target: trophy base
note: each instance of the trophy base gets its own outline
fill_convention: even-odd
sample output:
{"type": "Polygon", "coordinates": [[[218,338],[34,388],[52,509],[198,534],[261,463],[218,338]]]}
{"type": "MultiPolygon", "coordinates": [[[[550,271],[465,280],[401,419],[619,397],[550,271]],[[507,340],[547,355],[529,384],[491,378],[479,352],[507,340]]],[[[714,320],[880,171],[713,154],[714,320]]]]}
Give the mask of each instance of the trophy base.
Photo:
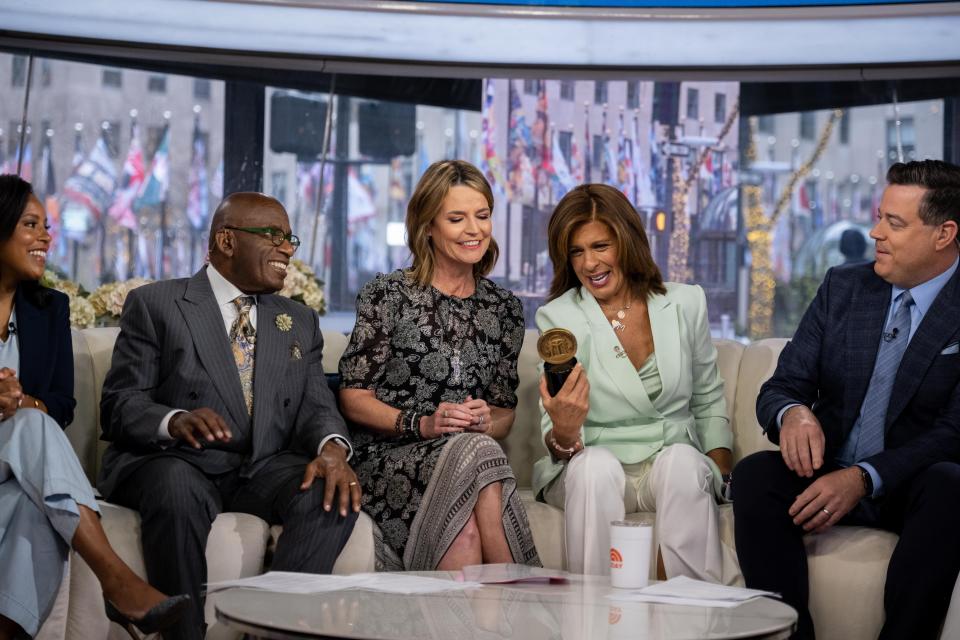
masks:
{"type": "Polygon", "coordinates": [[[562,387],[577,362],[576,358],[569,359],[569,361],[559,364],[544,363],[544,371],[547,383],[548,391],[551,396],[555,396],[562,387]]]}

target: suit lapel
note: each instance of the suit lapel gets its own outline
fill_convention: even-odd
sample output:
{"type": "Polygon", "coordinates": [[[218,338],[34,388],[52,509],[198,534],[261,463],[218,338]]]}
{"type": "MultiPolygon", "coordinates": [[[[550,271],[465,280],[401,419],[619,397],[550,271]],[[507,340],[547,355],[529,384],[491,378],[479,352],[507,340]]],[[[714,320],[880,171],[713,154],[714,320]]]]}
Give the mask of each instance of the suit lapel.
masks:
{"type": "Polygon", "coordinates": [[[943,288],[928,310],[914,334],[904,354],[898,369],[886,415],[885,428],[888,429],[895,419],[899,416],[915,393],[925,377],[927,370],[946,343],[957,331],[957,319],[960,315],[960,300],[957,295],[957,289],[960,282],[960,270],[958,270],[943,288]]]}
{"type": "Polygon", "coordinates": [[[284,367],[290,356],[288,342],[277,327],[276,318],[282,311],[276,303],[274,295],[260,295],[258,299],[254,379],[254,425],[268,423],[271,418],[272,398],[284,367]]]}
{"type": "Polygon", "coordinates": [[[681,366],[684,360],[681,348],[680,331],[677,305],[672,303],[667,295],[654,295],[649,298],[648,310],[657,358],[657,366],[661,380],[662,389],[668,393],[661,393],[662,398],[670,394],[670,390],[679,389],[680,382],[681,366]]]}
{"type": "MultiPolygon", "coordinates": [[[[842,426],[844,439],[852,427],[861,408],[874,367],[885,320],[889,309],[891,286],[878,277],[868,277],[864,287],[854,293],[853,299],[849,301],[851,311],[846,331],[846,360],[844,364],[847,373],[844,402],[844,418],[842,426]]],[[[830,327],[824,327],[824,331],[830,331],[830,327]]]]}
{"type": "Polygon", "coordinates": [[[183,299],[177,301],[192,337],[200,361],[227,407],[236,428],[246,431],[249,420],[236,366],[224,325],[223,315],[219,309],[204,268],[189,280],[183,299]]]}
{"type": "Polygon", "coordinates": [[[637,372],[624,352],[614,331],[592,294],[581,287],[580,305],[590,324],[594,353],[592,359],[605,373],[628,402],[642,415],[658,415],[658,412],[651,402],[637,372]],[[624,357],[617,357],[617,353],[622,353],[624,357]]]}

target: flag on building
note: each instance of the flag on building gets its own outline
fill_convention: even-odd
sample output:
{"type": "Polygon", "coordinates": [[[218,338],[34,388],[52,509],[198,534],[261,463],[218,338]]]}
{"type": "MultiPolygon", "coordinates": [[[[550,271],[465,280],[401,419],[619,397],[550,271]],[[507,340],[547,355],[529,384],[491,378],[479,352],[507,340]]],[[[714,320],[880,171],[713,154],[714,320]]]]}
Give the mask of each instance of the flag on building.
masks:
{"type": "Polygon", "coordinates": [[[218,204],[223,197],[224,193],[224,170],[223,159],[221,158],[210,184],[210,193],[214,202],[218,204]]]}
{"type": "Polygon", "coordinates": [[[417,144],[416,148],[417,158],[417,180],[424,175],[431,164],[425,138],[422,134],[417,136],[417,144]]]}
{"type": "Polygon", "coordinates": [[[717,190],[717,183],[715,180],[714,161],[713,160],[714,152],[708,148],[703,150],[704,157],[699,169],[698,178],[700,185],[698,190],[709,195],[713,195],[717,190]]]}
{"type": "Polygon", "coordinates": [[[12,173],[9,168],[7,163],[6,148],[6,143],[2,136],[2,130],[0,130],[0,175],[4,175],[12,173]]]}
{"type": "Polygon", "coordinates": [[[575,136],[571,131],[571,140],[569,166],[570,176],[576,185],[584,183],[583,160],[578,144],[577,145],[575,136]]]}
{"type": "Polygon", "coordinates": [[[200,230],[206,227],[209,209],[209,188],[206,164],[207,151],[204,137],[201,133],[196,121],[193,136],[193,149],[188,184],[188,198],[186,210],[186,216],[193,229],[200,230]]]}
{"type": "Polygon", "coordinates": [[[152,159],[150,171],[143,184],[134,205],[134,210],[139,210],[144,207],[159,208],[167,199],[169,188],[169,149],[170,127],[166,126],[159,145],[152,159]]]}
{"type": "Polygon", "coordinates": [[[617,186],[628,199],[634,201],[634,181],[632,141],[627,138],[625,129],[624,114],[622,110],[619,117],[619,125],[617,155],[617,186]]]}
{"type": "Polygon", "coordinates": [[[584,149],[583,157],[584,161],[583,178],[582,182],[592,182],[592,152],[590,132],[590,120],[589,105],[584,106],[585,114],[584,118],[585,126],[584,149]]]}
{"type": "Polygon", "coordinates": [[[47,221],[50,226],[51,244],[55,246],[60,226],[60,212],[52,155],[52,140],[51,136],[46,136],[44,145],[41,152],[40,175],[34,190],[43,203],[47,214],[47,221]]]}
{"type": "Polygon", "coordinates": [[[636,195],[634,204],[639,207],[655,207],[657,203],[652,184],[649,163],[649,155],[646,160],[641,150],[641,138],[638,112],[634,111],[633,123],[633,162],[635,191],[636,195]]]}
{"type": "Polygon", "coordinates": [[[554,131],[552,137],[552,180],[554,184],[554,192],[555,200],[559,200],[569,191],[579,184],[572,175],[559,144],[559,139],[556,131],[554,131]]]}
{"type": "Polygon", "coordinates": [[[505,186],[501,164],[496,152],[495,141],[495,89],[493,80],[487,79],[485,83],[485,93],[483,114],[481,130],[481,144],[482,150],[481,169],[495,192],[505,193],[505,186]]]}
{"type": "Polygon", "coordinates": [[[74,151],[71,168],[73,172],[78,168],[85,158],[85,154],[83,142],[82,125],[78,124],[75,129],[74,146],[74,151]]]}
{"type": "Polygon", "coordinates": [[[619,187],[617,180],[617,162],[610,134],[610,130],[607,125],[607,112],[605,107],[602,113],[601,128],[602,151],[600,159],[601,163],[601,182],[612,186],[619,187]]]}
{"type": "Polygon", "coordinates": [[[508,80],[510,88],[510,110],[508,140],[508,166],[509,196],[512,201],[532,203],[534,190],[534,182],[533,169],[529,155],[532,144],[530,127],[526,122],[519,93],[513,87],[513,80],[508,80]]]}
{"type": "Polygon", "coordinates": [[[64,199],[82,205],[93,215],[94,219],[99,219],[109,208],[112,202],[117,181],[117,171],[109,154],[106,141],[101,134],[88,156],[78,165],[72,174],[65,182],[63,191],[64,199]]]}
{"type": "Polygon", "coordinates": [[[544,177],[541,181],[545,182],[547,177],[551,176],[553,172],[552,161],[552,142],[548,114],[548,106],[546,90],[546,82],[541,80],[538,84],[537,108],[534,126],[531,132],[536,170],[538,175],[544,177]]]}
{"type": "Polygon", "coordinates": [[[660,196],[665,193],[666,185],[662,184],[662,178],[660,172],[660,164],[659,147],[656,135],[655,123],[651,121],[649,136],[649,148],[650,158],[648,175],[655,199],[654,206],[666,200],[660,196]]]}
{"type": "Polygon", "coordinates": [[[313,162],[298,162],[296,166],[298,187],[297,196],[301,207],[308,211],[313,211],[316,204],[316,199],[318,191],[321,164],[318,160],[313,162]]]}
{"type": "Polygon", "coordinates": [[[137,230],[137,218],[133,209],[134,202],[145,179],[145,171],[143,153],[138,124],[134,121],[131,125],[131,139],[129,148],[123,164],[122,171],[116,196],[108,212],[110,217],[121,226],[131,230],[137,230]]]}

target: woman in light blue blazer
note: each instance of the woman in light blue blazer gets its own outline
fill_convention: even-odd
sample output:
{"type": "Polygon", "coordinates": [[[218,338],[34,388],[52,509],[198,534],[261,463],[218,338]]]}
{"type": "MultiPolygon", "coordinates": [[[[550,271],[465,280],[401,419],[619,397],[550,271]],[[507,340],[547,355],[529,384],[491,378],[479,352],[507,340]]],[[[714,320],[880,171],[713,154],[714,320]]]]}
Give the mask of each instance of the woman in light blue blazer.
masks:
{"type": "Polygon", "coordinates": [[[100,524],[96,497],[63,430],[73,418],[73,360],[67,295],[39,286],[51,240],[44,209],[28,183],[14,175],[0,176],[0,640],[34,636],[54,604],[71,547],[77,551],[102,583],[107,615],[113,621],[148,632],[160,630],[175,621],[189,604],[189,595],[168,598],[140,579],[112,550],[100,524]]]}
{"type": "Polygon", "coordinates": [[[638,214],[620,191],[607,185],[587,184],[570,191],[558,204],[548,225],[548,244],[554,272],[548,303],[537,312],[536,321],[541,332],[558,326],[572,332],[577,340],[577,365],[556,396],[551,397],[541,379],[542,433],[550,454],[535,463],[534,486],[537,498],[565,510],[567,560],[570,571],[609,574],[609,523],[635,511],[657,511],[655,526],[666,576],[682,575],[715,582],[731,582],[735,574],[732,551],[720,543],[718,510],[724,475],[730,473],[732,436],[708,321],[705,295],[699,286],[662,282],[638,214]]]}

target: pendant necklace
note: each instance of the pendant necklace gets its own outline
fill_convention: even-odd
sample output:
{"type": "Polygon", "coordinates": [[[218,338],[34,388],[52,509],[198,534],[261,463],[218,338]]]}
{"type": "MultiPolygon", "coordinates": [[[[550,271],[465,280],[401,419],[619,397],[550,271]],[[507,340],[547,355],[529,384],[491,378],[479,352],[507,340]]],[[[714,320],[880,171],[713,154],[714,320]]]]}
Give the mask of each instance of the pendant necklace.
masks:
{"type": "MultiPolygon", "coordinates": [[[[625,325],[622,321],[626,318],[627,312],[632,307],[632,301],[620,309],[614,314],[614,318],[610,319],[610,323],[615,332],[623,332],[625,325]]],[[[605,309],[608,308],[604,305],[600,305],[605,309]]]]}

